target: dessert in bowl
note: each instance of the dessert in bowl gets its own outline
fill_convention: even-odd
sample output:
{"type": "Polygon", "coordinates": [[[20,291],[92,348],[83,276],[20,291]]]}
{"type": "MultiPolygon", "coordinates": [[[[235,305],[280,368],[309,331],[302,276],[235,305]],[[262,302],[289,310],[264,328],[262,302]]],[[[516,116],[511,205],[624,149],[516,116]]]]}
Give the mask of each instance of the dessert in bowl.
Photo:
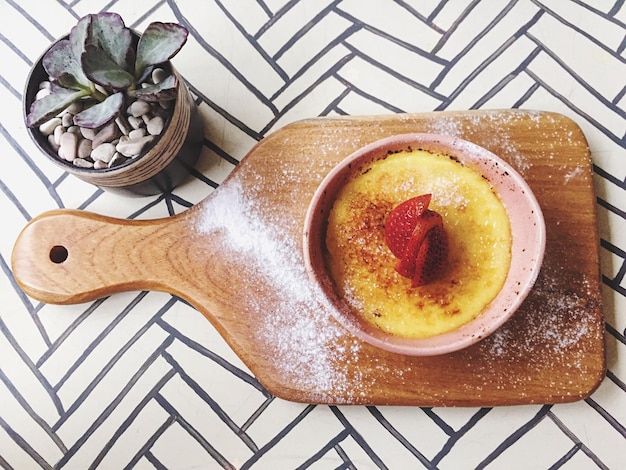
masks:
{"type": "Polygon", "coordinates": [[[337,319],[351,332],[365,341],[389,351],[412,355],[432,355],[448,353],[471,345],[495,331],[517,310],[537,278],[545,249],[545,225],[540,207],[527,183],[510,165],[484,148],[455,137],[427,134],[404,134],[377,141],[357,151],[338,164],[321,183],[310,204],[304,223],[304,256],[309,274],[333,304],[337,319]]]}

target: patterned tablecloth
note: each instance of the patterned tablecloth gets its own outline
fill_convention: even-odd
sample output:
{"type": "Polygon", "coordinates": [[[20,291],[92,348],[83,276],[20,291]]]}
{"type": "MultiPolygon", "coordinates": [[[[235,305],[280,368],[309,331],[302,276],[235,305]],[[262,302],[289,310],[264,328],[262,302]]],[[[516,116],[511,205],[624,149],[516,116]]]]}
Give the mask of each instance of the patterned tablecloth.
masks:
{"type": "Polygon", "coordinates": [[[468,2],[457,0],[208,0],[27,0],[0,0],[1,98],[0,131],[3,165],[0,175],[0,205],[3,222],[0,241],[0,462],[2,468],[288,468],[623,468],[626,443],[626,20],[626,6],[621,0],[484,0],[468,2]],[[53,208],[78,208],[116,217],[146,219],[181,213],[213,192],[259,139],[292,121],[313,117],[474,109],[517,108],[557,111],[571,118],[583,129],[590,145],[595,171],[608,370],[602,385],[587,399],[570,404],[483,408],[444,408],[297,405],[274,397],[258,384],[205,318],[178,298],[164,293],[130,292],[79,306],[42,305],[22,293],[14,280],[10,261],[13,244],[23,226],[36,215],[53,208]],[[189,41],[173,61],[188,83],[203,116],[205,138],[202,158],[191,180],[171,193],[145,198],[127,198],[107,193],[67,175],[46,161],[27,136],[20,109],[25,80],[32,64],[52,40],[65,34],[80,16],[103,10],[118,11],[128,24],[141,32],[150,21],[177,21],[190,29],[189,41]]]}

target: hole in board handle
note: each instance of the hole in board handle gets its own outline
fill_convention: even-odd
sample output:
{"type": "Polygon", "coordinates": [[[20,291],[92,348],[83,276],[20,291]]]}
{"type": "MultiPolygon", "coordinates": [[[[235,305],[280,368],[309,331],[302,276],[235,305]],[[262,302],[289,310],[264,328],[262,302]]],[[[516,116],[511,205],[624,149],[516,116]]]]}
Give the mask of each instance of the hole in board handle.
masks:
{"type": "Polygon", "coordinates": [[[49,256],[51,261],[56,264],[60,264],[67,260],[68,256],[68,250],[63,246],[58,245],[51,248],[49,256]]]}

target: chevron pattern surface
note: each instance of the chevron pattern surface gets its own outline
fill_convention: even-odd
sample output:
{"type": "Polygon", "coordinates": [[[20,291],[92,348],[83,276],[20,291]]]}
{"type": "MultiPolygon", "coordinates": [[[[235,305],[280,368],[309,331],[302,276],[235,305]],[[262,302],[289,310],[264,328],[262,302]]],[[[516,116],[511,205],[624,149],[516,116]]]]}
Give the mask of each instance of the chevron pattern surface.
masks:
{"type": "Polygon", "coordinates": [[[0,0],[0,48],[3,58],[0,73],[0,143],[4,163],[0,178],[0,207],[4,226],[0,233],[0,465],[5,469],[67,468],[259,468],[520,468],[623,468],[626,437],[626,53],[626,4],[621,0],[379,0],[368,2],[353,0],[55,0],[30,1],[0,0]],[[36,215],[53,208],[77,208],[128,219],[149,219],[180,213],[211,194],[259,139],[291,122],[309,117],[496,108],[538,109],[563,113],[581,125],[591,147],[598,207],[608,366],[607,376],[593,396],[573,404],[483,408],[424,408],[304,405],[282,401],[265,390],[202,315],[172,294],[133,291],[81,305],[59,306],[35,302],[19,290],[10,268],[12,246],[23,226],[36,215]],[[118,11],[129,25],[142,31],[150,21],[177,21],[190,29],[189,41],[173,62],[187,81],[205,122],[203,154],[189,182],[171,192],[150,198],[123,198],[84,183],[45,162],[26,134],[21,113],[22,92],[29,69],[51,41],[65,34],[80,16],[103,10],[118,11]]]}

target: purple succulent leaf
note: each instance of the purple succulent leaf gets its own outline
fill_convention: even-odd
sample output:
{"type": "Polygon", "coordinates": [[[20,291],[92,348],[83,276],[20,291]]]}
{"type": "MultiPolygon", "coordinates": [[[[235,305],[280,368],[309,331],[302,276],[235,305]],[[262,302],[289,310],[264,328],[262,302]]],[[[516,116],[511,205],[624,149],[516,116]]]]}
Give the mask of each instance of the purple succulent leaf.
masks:
{"type": "Polygon", "coordinates": [[[125,25],[121,16],[115,13],[106,12],[92,15],[91,16],[91,25],[89,37],[87,39],[87,44],[92,44],[106,52],[113,62],[123,69],[129,72],[133,72],[134,52],[132,45],[132,33],[125,25]]]}
{"type": "Polygon", "coordinates": [[[127,71],[121,67],[111,59],[105,51],[92,44],[88,44],[81,58],[82,63],[85,74],[94,82],[104,87],[116,90],[121,90],[126,89],[135,85],[134,77],[127,71]]]}
{"type": "Polygon", "coordinates": [[[55,83],[60,87],[69,89],[80,90],[84,90],[89,89],[82,84],[71,74],[67,72],[63,72],[56,80],[55,83]]]}
{"type": "Polygon", "coordinates": [[[92,129],[100,127],[109,122],[119,113],[122,108],[124,101],[123,93],[119,92],[110,96],[102,102],[86,109],[74,116],[74,123],[79,126],[92,129]]]}
{"type": "Polygon", "coordinates": [[[69,37],[73,50],[74,57],[80,62],[80,58],[84,50],[88,37],[91,25],[92,15],[87,15],[82,17],[72,29],[70,33],[69,37]]]}
{"type": "Polygon", "coordinates": [[[168,61],[180,50],[187,40],[188,32],[183,26],[175,23],[171,23],[153,22],[146,28],[139,41],[137,48],[137,55],[135,65],[135,77],[141,76],[145,68],[149,66],[159,64],[168,61]]]}
{"type": "Polygon", "coordinates": [[[26,125],[31,128],[38,126],[54,117],[75,101],[89,94],[84,90],[70,90],[60,87],[52,93],[37,100],[32,103],[26,119],[26,125]]]}
{"type": "Polygon", "coordinates": [[[128,94],[132,96],[145,101],[154,102],[168,101],[176,99],[177,95],[177,89],[178,81],[175,75],[172,74],[157,84],[136,89],[128,94]]]}
{"type": "Polygon", "coordinates": [[[42,64],[49,77],[54,80],[66,73],[70,74],[75,77],[76,81],[88,87],[89,82],[82,69],[80,61],[74,54],[74,50],[70,39],[63,39],[52,45],[42,59],[42,64]]]}

